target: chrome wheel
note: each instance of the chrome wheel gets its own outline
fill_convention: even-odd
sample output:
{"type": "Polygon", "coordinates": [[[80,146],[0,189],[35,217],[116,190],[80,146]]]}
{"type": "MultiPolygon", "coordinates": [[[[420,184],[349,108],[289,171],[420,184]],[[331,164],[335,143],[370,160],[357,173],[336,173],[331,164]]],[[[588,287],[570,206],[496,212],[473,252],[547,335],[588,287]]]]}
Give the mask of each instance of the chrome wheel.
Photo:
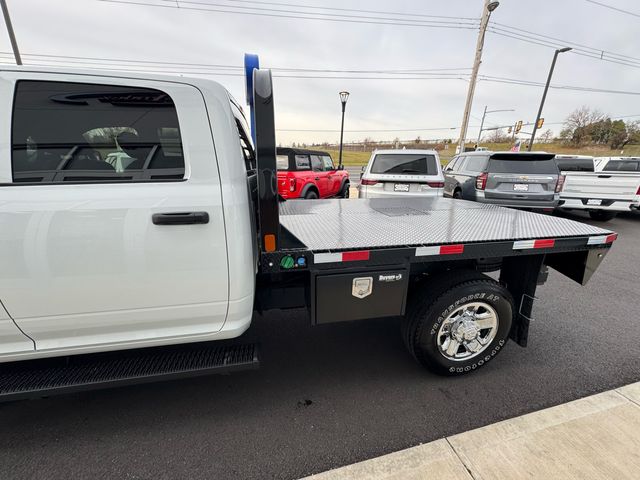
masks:
{"type": "Polygon", "coordinates": [[[493,307],[483,302],[473,302],[461,306],[455,310],[442,322],[437,335],[437,342],[440,353],[449,360],[456,361],[468,360],[480,354],[489,346],[496,335],[499,323],[498,316],[493,307]]]}

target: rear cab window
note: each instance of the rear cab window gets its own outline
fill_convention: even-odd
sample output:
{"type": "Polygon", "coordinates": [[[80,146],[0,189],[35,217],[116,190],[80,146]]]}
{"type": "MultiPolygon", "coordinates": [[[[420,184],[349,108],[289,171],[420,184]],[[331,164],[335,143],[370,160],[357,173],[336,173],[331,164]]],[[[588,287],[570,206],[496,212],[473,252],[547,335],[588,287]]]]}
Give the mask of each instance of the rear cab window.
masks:
{"type": "Polygon", "coordinates": [[[636,159],[632,160],[618,160],[608,161],[602,170],[605,171],[614,171],[631,172],[635,172],[640,171],[640,159],[636,159]]]}
{"type": "Polygon", "coordinates": [[[184,177],[185,169],[181,137],[175,105],[169,95],[157,89],[64,82],[21,80],[16,85],[13,113],[12,134],[12,174],[14,183],[44,183],[83,182],[102,183],[130,181],[181,181],[184,177]]]}
{"type": "Polygon", "coordinates": [[[594,164],[593,159],[567,158],[556,158],[555,160],[558,167],[560,171],[565,172],[594,172],[594,164]]]}
{"type": "Polygon", "coordinates": [[[424,154],[377,154],[374,159],[371,168],[371,173],[376,174],[390,174],[413,175],[438,175],[437,161],[434,155],[424,154]]]}

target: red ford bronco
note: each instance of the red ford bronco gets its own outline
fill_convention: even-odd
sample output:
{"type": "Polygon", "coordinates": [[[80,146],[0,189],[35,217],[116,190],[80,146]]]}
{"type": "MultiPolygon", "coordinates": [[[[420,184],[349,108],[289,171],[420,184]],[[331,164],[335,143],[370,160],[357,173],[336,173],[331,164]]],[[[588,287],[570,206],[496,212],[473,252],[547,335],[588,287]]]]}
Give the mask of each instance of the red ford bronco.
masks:
{"type": "Polygon", "coordinates": [[[335,197],[348,198],[350,185],[348,172],[341,167],[336,168],[330,155],[326,152],[293,148],[277,148],[277,171],[278,191],[280,196],[285,199],[293,199],[298,198],[311,199],[335,197]]]}

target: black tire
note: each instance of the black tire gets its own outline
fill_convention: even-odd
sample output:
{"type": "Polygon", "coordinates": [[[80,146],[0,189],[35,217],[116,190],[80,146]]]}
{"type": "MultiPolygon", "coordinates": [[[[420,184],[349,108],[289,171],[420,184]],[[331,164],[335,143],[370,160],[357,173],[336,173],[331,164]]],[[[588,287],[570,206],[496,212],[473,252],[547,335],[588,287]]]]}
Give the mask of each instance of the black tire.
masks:
{"type": "Polygon", "coordinates": [[[455,190],[453,194],[453,198],[456,199],[462,199],[462,194],[460,190],[455,190]]]}
{"type": "Polygon", "coordinates": [[[607,211],[601,210],[591,210],[590,212],[589,210],[589,215],[593,220],[602,221],[608,221],[614,218],[617,214],[616,212],[607,211]]]}
{"type": "Polygon", "coordinates": [[[305,194],[304,199],[318,199],[318,195],[315,190],[310,190],[305,194]]]}
{"type": "Polygon", "coordinates": [[[350,186],[349,182],[345,182],[338,196],[339,197],[348,199],[349,197],[350,191],[349,193],[350,186]]]}
{"type": "Polygon", "coordinates": [[[403,339],[409,351],[417,361],[436,374],[450,376],[461,375],[478,369],[498,354],[507,343],[515,311],[513,298],[509,291],[491,278],[474,271],[448,272],[448,273],[417,284],[410,293],[407,313],[402,322],[403,339]],[[467,359],[452,360],[443,353],[438,345],[440,329],[444,320],[463,306],[475,302],[481,302],[491,307],[497,316],[497,325],[495,335],[478,353],[473,354],[467,359]]]}

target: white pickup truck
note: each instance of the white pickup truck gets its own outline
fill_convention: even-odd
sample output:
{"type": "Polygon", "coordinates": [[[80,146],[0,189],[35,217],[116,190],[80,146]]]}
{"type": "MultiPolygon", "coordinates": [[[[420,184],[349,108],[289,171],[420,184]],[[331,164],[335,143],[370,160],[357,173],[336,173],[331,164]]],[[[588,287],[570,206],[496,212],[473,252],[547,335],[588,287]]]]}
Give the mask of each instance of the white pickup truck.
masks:
{"type": "Polygon", "coordinates": [[[417,360],[439,374],[458,375],[476,370],[494,358],[510,337],[525,347],[537,282],[546,265],[585,285],[617,237],[614,232],[568,220],[452,199],[436,198],[278,201],[274,115],[270,71],[255,69],[249,77],[255,118],[255,151],[242,110],[221,85],[209,80],[102,72],[4,67],[0,72],[0,285],[0,400],[5,400],[253,367],[259,363],[257,346],[240,338],[234,343],[217,341],[239,337],[249,327],[255,310],[304,308],[314,324],[398,316],[406,347],[417,360]],[[127,162],[116,168],[109,159],[127,156],[127,162]],[[500,269],[499,282],[481,273],[500,269]]]}
{"type": "Polygon", "coordinates": [[[605,221],[612,219],[620,212],[626,212],[640,208],[640,171],[617,168],[610,170],[602,169],[612,163],[618,166],[623,166],[630,162],[598,159],[588,156],[556,155],[556,162],[565,178],[560,198],[559,208],[563,210],[586,210],[593,219],[605,221]]]}

